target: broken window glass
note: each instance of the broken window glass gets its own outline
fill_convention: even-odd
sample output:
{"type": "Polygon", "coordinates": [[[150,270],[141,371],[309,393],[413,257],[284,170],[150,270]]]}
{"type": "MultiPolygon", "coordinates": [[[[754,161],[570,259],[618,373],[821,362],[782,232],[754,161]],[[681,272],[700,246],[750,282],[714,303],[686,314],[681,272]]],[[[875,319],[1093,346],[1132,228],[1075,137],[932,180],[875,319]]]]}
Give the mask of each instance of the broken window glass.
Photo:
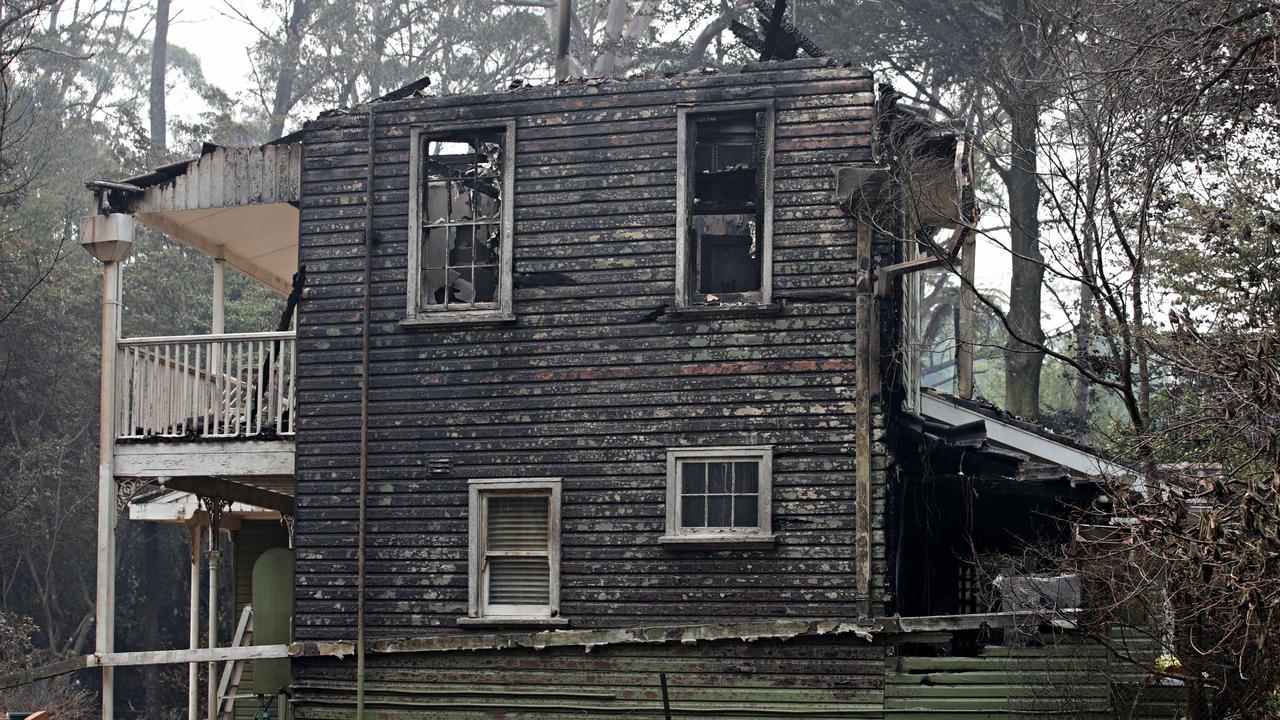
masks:
{"type": "Polygon", "coordinates": [[[503,195],[504,131],[498,128],[460,131],[424,136],[422,140],[423,174],[422,193],[419,308],[424,309],[448,310],[489,309],[497,307],[503,237],[503,195]]]}
{"type": "Polygon", "coordinates": [[[763,168],[764,160],[765,112],[749,110],[696,116],[691,124],[692,150],[692,196],[690,224],[692,289],[697,302],[759,302],[762,298],[762,257],[764,198],[763,168]]]}

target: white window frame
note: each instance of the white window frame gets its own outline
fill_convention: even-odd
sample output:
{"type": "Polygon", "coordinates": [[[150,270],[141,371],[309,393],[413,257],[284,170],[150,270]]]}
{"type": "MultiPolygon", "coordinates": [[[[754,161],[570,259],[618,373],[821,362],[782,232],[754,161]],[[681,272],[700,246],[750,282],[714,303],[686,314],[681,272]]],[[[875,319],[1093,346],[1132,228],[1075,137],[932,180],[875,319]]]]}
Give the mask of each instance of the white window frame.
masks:
{"type": "Polygon", "coordinates": [[[695,308],[708,306],[693,299],[695,294],[691,285],[693,237],[689,230],[691,214],[693,209],[693,153],[694,147],[691,118],[696,121],[698,116],[745,111],[764,111],[766,120],[766,134],[762,162],[759,172],[763,173],[764,198],[761,256],[761,298],[758,305],[769,305],[772,301],[773,267],[773,219],[774,213],[776,106],[772,100],[678,106],[677,111],[677,130],[676,295],[676,308],[695,308]]]}
{"type": "Polygon", "coordinates": [[[464,625],[564,625],[568,622],[560,616],[561,510],[562,478],[472,479],[468,481],[469,498],[468,509],[469,548],[468,559],[469,594],[467,618],[459,618],[458,623],[464,625]],[[494,495],[544,496],[549,498],[549,533],[548,550],[549,572],[549,602],[546,606],[536,605],[489,605],[485,598],[488,583],[485,565],[487,498],[494,495]]]}
{"type": "Polygon", "coordinates": [[[770,545],[775,537],[772,528],[773,446],[722,446],[716,447],[668,449],[666,465],[667,484],[666,507],[666,533],[659,539],[662,544],[731,545],[770,545]],[[686,528],[681,525],[681,499],[680,467],[684,461],[713,462],[754,460],[759,463],[758,483],[757,528],[686,528]]]}
{"type": "Polygon", "coordinates": [[[501,321],[514,319],[512,292],[516,147],[516,122],[514,118],[501,118],[476,122],[424,125],[412,127],[410,131],[410,176],[408,240],[407,305],[404,323],[422,325],[501,321]],[[436,308],[417,306],[422,274],[421,248],[423,229],[421,201],[424,188],[422,137],[447,132],[473,130],[499,130],[504,131],[504,155],[503,159],[501,227],[502,242],[499,252],[499,273],[496,308],[461,310],[444,307],[436,308]]]}

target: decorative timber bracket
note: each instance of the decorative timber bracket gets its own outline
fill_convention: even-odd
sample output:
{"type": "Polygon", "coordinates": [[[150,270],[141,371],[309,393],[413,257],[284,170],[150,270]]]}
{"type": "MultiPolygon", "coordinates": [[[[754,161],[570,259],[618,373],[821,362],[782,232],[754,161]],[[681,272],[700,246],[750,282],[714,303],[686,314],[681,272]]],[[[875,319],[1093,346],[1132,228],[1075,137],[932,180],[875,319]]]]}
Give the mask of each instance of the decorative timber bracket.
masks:
{"type": "Polygon", "coordinates": [[[293,513],[282,513],[280,515],[280,521],[287,533],[288,541],[288,548],[292,550],[294,547],[294,531],[295,517],[293,513]]]}
{"type": "Polygon", "coordinates": [[[156,482],[156,478],[123,478],[117,480],[116,493],[116,506],[117,512],[121,517],[126,513],[129,505],[138,492],[145,486],[156,482]]]}
{"type": "Polygon", "coordinates": [[[231,501],[223,498],[203,495],[197,495],[198,499],[200,503],[204,508],[208,516],[208,522],[210,535],[211,547],[216,547],[216,540],[220,528],[222,516],[226,509],[231,505],[231,501]]]}

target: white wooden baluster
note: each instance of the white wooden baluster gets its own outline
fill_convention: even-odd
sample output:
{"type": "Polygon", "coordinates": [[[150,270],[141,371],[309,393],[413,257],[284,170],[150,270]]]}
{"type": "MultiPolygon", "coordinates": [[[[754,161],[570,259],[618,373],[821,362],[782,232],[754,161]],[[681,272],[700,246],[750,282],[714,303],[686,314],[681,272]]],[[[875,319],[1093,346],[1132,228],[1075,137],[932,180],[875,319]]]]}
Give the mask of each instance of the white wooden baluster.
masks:
{"type": "Polygon", "coordinates": [[[257,395],[257,401],[253,406],[253,417],[257,423],[256,434],[262,434],[262,385],[266,380],[262,375],[262,361],[266,356],[266,345],[269,344],[261,341],[257,341],[257,365],[254,366],[257,370],[257,382],[253,383],[256,387],[257,395]]]}

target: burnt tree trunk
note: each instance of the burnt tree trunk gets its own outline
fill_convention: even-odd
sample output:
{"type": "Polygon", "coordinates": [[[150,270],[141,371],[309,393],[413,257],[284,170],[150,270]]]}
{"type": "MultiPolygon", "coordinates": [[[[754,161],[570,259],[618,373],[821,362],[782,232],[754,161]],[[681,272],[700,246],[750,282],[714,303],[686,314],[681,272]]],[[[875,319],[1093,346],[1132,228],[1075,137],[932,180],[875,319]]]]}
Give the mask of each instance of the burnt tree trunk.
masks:
{"type": "Polygon", "coordinates": [[[166,78],[167,72],[167,36],[169,21],[170,0],[157,0],[154,36],[152,45],[149,96],[150,131],[152,149],[162,150],[167,146],[166,78]]]}

